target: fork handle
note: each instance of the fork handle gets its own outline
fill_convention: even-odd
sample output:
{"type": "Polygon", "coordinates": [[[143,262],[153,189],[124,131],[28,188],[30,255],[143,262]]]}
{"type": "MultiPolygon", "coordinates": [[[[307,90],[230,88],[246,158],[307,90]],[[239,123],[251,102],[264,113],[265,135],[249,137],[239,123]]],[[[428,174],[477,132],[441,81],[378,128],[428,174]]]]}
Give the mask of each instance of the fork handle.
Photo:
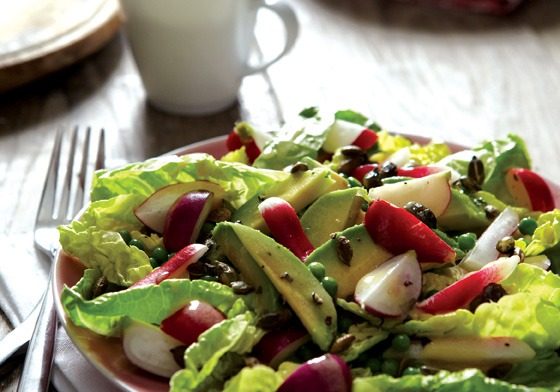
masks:
{"type": "Polygon", "coordinates": [[[42,300],[42,305],[32,337],[29,346],[25,361],[23,370],[17,390],[19,392],[44,392],[48,390],[52,365],[54,350],[54,346],[57,328],[57,318],[54,305],[54,301],[52,289],[52,278],[53,272],[51,272],[48,285],[42,300]]]}

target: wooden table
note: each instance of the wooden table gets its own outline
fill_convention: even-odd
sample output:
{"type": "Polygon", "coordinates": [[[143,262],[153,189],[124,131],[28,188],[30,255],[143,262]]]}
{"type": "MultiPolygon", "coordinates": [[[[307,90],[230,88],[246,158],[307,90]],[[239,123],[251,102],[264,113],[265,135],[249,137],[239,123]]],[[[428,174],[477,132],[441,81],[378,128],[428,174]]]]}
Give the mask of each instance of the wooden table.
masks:
{"type": "MultiPolygon", "coordinates": [[[[110,164],[141,160],[201,139],[227,133],[238,119],[248,120],[260,127],[275,128],[305,107],[318,106],[324,110],[352,108],[371,116],[389,130],[440,137],[455,142],[469,144],[513,132],[525,136],[537,170],[551,178],[560,178],[560,131],[560,1],[531,0],[514,14],[503,18],[449,12],[380,0],[289,0],[297,12],[302,28],[295,50],[264,74],[247,77],[242,86],[237,105],[219,114],[203,117],[179,117],[159,112],[146,104],[144,92],[124,36],[120,34],[98,53],[80,63],[25,87],[0,95],[0,218],[3,241],[28,235],[32,227],[55,131],[61,125],[89,125],[107,129],[110,164]]],[[[0,390],[15,390],[19,373],[18,368],[0,382],[0,390]]],[[[280,33],[273,20],[260,28],[273,38],[280,33]]],[[[10,329],[5,318],[0,324],[0,337],[10,329]]]]}

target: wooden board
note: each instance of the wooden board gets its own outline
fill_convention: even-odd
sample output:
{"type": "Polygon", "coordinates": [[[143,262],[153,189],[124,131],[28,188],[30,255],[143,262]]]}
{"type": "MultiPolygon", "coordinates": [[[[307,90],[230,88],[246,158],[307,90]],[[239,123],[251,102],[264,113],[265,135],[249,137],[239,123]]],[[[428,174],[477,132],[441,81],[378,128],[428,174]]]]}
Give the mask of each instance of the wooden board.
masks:
{"type": "Polygon", "coordinates": [[[16,87],[76,62],[100,48],[116,33],[122,21],[118,0],[19,0],[5,3],[0,14],[0,92],[16,87]]]}

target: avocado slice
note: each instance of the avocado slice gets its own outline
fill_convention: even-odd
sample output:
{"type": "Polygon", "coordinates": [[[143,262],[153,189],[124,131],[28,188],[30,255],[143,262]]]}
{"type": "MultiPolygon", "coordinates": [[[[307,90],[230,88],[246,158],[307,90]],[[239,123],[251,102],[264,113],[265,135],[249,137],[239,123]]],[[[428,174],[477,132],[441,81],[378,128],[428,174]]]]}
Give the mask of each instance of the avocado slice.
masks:
{"type": "Polygon", "coordinates": [[[330,239],[330,234],[341,231],[363,221],[363,213],[361,209],[362,203],[367,200],[367,191],[363,188],[357,187],[334,191],[326,194],[315,201],[304,213],[301,218],[301,223],[308,238],[314,247],[318,247],[330,239]]]}
{"type": "Polygon", "coordinates": [[[345,299],[353,295],[357,282],[366,274],[393,256],[393,255],[380,246],[373,242],[364,225],[360,224],[344,230],[313,251],[306,260],[306,264],[314,262],[321,262],[325,267],[327,277],[328,276],[334,277],[338,283],[337,297],[345,299]],[[348,264],[344,263],[339,256],[337,249],[339,241],[342,237],[346,238],[352,251],[352,257],[348,264]]]}
{"type": "Polygon", "coordinates": [[[286,248],[261,232],[250,227],[235,223],[227,223],[235,233],[242,244],[281,294],[305,327],[313,340],[322,350],[328,351],[336,335],[337,323],[337,315],[333,299],[326,291],[321,284],[301,261],[286,248]]]}
{"type": "Polygon", "coordinates": [[[450,204],[442,215],[438,217],[438,226],[445,231],[474,231],[478,232],[482,231],[488,226],[490,222],[486,216],[484,208],[476,204],[470,196],[456,189],[452,189],[450,204]]]}
{"type": "Polygon", "coordinates": [[[255,298],[255,311],[259,314],[274,312],[280,309],[280,296],[278,292],[267,276],[259,266],[255,260],[243,245],[232,228],[231,223],[218,223],[213,231],[213,236],[214,240],[218,246],[218,253],[224,254],[241,274],[243,281],[255,288],[254,294],[255,298]]]}
{"type": "Polygon", "coordinates": [[[237,210],[233,213],[232,221],[238,221],[247,226],[264,231],[267,229],[266,225],[258,209],[259,203],[264,199],[274,196],[279,197],[287,201],[298,212],[306,207],[323,194],[339,189],[344,189],[347,185],[339,182],[334,177],[335,173],[330,169],[323,167],[300,172],[293,173],[286,179],[276,184],[261,194],[255,196],[249,200],[237,210]]]}

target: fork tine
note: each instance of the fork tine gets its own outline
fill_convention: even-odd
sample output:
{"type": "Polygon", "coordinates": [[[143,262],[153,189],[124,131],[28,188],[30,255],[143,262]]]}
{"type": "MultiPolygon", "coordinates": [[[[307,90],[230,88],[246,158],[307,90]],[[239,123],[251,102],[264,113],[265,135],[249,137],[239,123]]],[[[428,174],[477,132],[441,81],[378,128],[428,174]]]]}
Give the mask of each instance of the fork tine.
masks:
{"type": "Polygon", "coordinates": [[[59,221],[71,219],[71,217],[68,217],[71,200],[72,188],[74,172],[74,160],[76,152],[78,128],[77,126],[72,129],[71,142],[70,148],[68,154],[68,158],[65,176],[59,201],[56,217],[59,221]]]}
{"type": "Polygon", "coordinates": [[[73,208],[71,209],[69,214],[72,219],[77,214],[84,204],[85,204],[87,197],[85,190],[86,186],[88,170],[89,155],[91,132],[91,127],[87,127],[85,134],[82,151],[82,160],[78,177],[78,183],[76,189],[74,193],[73,208]]]}
{"type": "Polygon", "coordinates": [[[62,129],[59,129],[56,134],[48,169],[43,190],[40,201],[36,218],[36,222],[48,219],[52,219],[54,215],[55,203],[55,197],[59,179],[58,172],[58,168],[60,163],[62,138],[62,129]]]}
{"type": "Polygon", "coordinates": [[[105,131],[103,128],[100,130],[100,134],[98,147],[96,161],[95,166],[95,170],[99,170],[104,168],[105,166],[105,131]]]}

